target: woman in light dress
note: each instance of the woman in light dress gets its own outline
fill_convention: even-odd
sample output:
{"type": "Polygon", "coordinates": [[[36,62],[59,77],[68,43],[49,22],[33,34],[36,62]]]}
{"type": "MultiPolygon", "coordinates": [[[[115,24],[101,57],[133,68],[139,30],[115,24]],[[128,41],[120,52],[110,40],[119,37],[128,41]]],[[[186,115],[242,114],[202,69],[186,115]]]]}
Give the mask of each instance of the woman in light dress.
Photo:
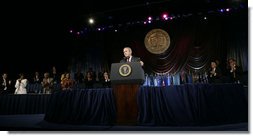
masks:
{"type": "Polygon", "coordinates": [[[16,88],[14,95],[15,94],[27,94],[27,89],[26,88],[28,81],[28,80],[24,78],[24,74],[20,74],[20,78],[16,80],[15,88],[16,88]]]}

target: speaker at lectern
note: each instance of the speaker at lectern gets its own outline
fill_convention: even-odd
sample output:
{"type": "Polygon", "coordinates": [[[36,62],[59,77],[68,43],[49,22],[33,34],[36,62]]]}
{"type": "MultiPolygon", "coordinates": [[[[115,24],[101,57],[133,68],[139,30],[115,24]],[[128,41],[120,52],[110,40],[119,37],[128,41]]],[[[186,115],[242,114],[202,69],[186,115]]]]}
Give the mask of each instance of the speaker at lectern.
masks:
{"type": "Polygon", "coordinates": [[[116,123],[119,125],[135,125],[138,123],[137,119],[138,115],[137,94],[141,84],[142,85],[143,84],[145,80],[144,71],[140,63],[138,62],[128,62],[124,63],[113,63],[111,66],[111,70],[110,75],[114,96],[115,96],[117,112],[116,123]]]}

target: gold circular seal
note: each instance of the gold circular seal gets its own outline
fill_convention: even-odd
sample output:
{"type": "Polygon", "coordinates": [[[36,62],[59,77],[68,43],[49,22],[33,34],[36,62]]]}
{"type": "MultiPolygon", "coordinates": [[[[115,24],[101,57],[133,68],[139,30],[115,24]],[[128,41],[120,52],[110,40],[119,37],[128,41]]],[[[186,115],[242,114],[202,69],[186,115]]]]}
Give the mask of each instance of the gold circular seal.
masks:
{"type": "Polygon", "coordinates": [[[130,65],[126,64],[124,64],[120,66],[119,71],[120,75],[125,77],[126,76],[130,75],[131,71],[131,69],[130,65]]]}
{"type": "Polygon", "coordinates": [[[145,46],[148,51],[154,54],[159,54],[163,53],[169,48],[170,44],[170,39],[169,34],[165,31],[161,29],[153,29],[147,33],[145,37],[144,44],[145,42],[145,46]]]}

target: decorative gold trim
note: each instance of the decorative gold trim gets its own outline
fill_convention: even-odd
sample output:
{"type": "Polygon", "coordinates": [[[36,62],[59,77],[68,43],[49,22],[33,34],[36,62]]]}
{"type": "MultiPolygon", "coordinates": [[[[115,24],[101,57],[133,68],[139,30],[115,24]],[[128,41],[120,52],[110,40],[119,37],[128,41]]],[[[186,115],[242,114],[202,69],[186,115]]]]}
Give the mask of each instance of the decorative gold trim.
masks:
{"type": "Polygon", "coordinates": [[[119,71],[120,75],[125,77],[130,75],[131,73],[131,68],[129,64],[124,64],[120,66],[119,71]]]}

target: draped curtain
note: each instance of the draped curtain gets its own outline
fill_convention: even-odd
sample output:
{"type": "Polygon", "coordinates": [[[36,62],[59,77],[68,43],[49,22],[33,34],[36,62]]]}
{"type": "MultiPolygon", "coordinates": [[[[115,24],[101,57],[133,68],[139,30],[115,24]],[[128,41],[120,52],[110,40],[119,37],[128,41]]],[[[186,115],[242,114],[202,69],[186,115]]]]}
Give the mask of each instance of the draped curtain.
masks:
{"type": "MultiPolygon", "coordinates": [[[[168,73],[173,75],[180,72],[193,73],[205,73],[210,66],[210,61],[215,60],[219,61],[220,68],[224,70],[226,67],[228,58],[232,57],[236,59],[238,64],[242,67],[244,71],[248,71],[248,21],[247,10],[242,10],[242,11],[229,14],[210,14],[204,19],[205,15],[195,15],[185,18],[179,18],[165,22],[156,22],[145,25],[141,24],[120,29],[116,32],[112,31],[105,32],[101,32],[87,36],[85,40],[79,41],[79,44],[83,46],[81,49],[79,45],[76,50],[87,56],[83,57],[91,59],[80,62],[86,65],[92,66],[94,70],[100,70],[102,68],[110,69],[111,63],[118,63],[123,56],[122,49],[126,46],[132,47],[133,55],[141,58],[144,62],[144,69],[146,73],[168,73]],[[164,53],[156,55],[147,51],[144,44],[145,35],[151,30],[158,28],[165,30],[170,35],[170,46],[164,53]],[[94,48],[91,50],[88,48],[94,48]]],[[[74,57],[75,61],[78,57],[74,57]]],[[[72,53],[77,56],[77,53],[72,53]]],[[[70,64],[74,65],[75,63],[70,64]]]]}
{"type": "MultiPolygon", "coordinates": [[[[140,42],[136,42],[132,46],[139,56],[144,56],[144,60],[146,63],[146,71],[153,73],[166,73],[175,74],[180,72],[193,73],[203,73],[207,72],[210,65],[210,61],[218,61],[220,66],[222,70],[226,70],[227,60],[232,57],[236,59],[238,64],[242,67],[244,71],[248,71],[248,39],[247,34],[248,30],[247,26],[247,15],[246,11],[244,12],[237,13],[230,15],[225,16],[223,15],[211,15],[204,19],[200,17],[194,17],[182,20],[176,20],[167,24],[163,29],[169,33],[171,39],[171,43],[169,49],[165,52],[161,54],[157,55],[152,54],[145,50],[145,45],[140,42]]],[[[155,28],[155,26],[148,29],[147,32],[155,28]]]]}

